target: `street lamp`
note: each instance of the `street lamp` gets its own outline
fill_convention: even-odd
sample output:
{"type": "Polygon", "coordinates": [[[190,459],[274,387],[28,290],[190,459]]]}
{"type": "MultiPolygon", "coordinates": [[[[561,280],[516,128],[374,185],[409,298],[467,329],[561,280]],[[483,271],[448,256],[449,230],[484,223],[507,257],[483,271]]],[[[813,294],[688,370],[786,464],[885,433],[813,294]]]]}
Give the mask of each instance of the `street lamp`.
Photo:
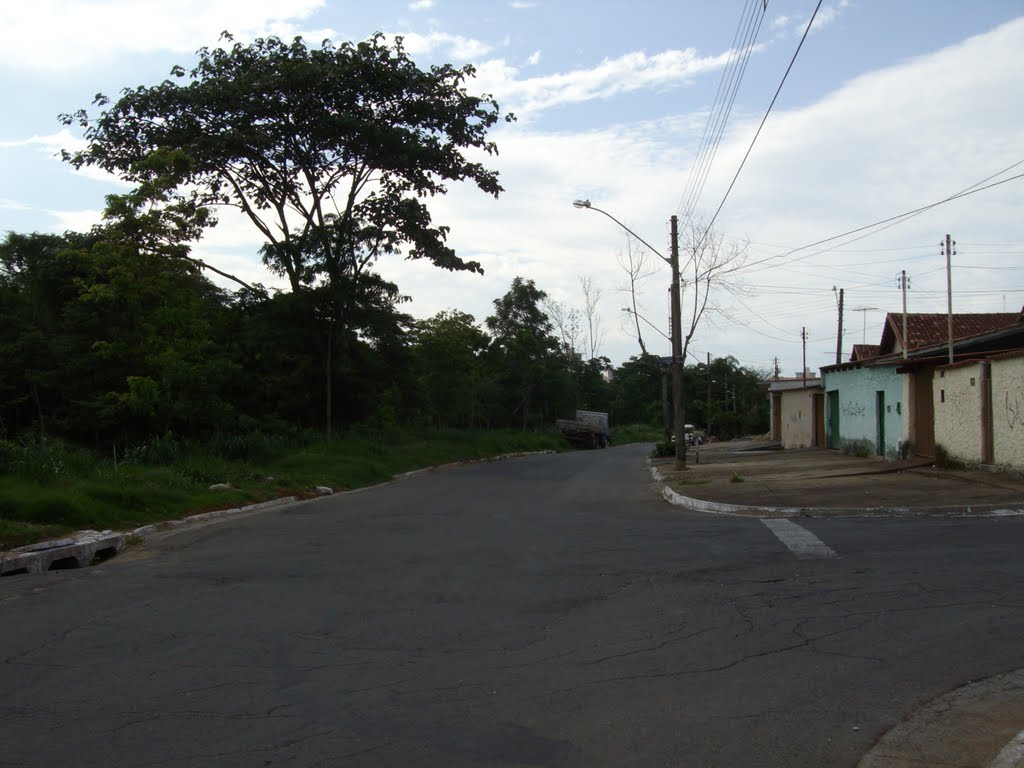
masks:
{"type": "Polygon", "coordinates": [[[578,199],[573,201],[573,206],[579,209],[593,210],[604,215],[633,236],[671,267],[672,279],[671,287],[672,363],[672,380],[676,468],[684,470],[686,466],[686,444],[684,422],[683,373],[683,363],[681,321],[678,231],[678,220],[676,215],[671,216],[670,221],[671,226],[670,257],[667,258],[645,240],[611,214],[592,205],[589,199],[578,199]]]}

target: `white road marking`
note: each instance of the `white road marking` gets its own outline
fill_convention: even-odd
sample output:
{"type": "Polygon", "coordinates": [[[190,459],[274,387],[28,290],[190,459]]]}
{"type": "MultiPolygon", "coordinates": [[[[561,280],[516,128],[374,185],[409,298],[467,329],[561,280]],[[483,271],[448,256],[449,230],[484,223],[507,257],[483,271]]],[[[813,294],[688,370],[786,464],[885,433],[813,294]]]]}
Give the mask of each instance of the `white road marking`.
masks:
{"type": "Polygon", "coordinates": [[[762,518],[762,523],[773,532],[781,542],[787,546],[798,558],[814,558],[837,557],[836,553],[811,532],[787,519],[781,518],[762,518]]]}

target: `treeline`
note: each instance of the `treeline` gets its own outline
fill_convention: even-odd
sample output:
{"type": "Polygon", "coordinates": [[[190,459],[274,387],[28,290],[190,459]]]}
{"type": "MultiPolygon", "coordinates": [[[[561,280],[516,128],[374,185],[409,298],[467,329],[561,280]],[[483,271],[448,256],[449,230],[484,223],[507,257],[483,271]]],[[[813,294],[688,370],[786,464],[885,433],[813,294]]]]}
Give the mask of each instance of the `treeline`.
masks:
{"type": "MultiPolygon", "coordinates": [[[[640,356],[614,368],[606,357],[587,360],[560,343],[543,308],[545,293],[530,280],[517,278],[483,322],[455,309],[418,321],[402,311],[403,298],[396,287],[369,271],[345,285],[346,323],[324,308],[334,297],[325,288],[293,293],[221,289],[204,277],[195,262],[142,250],[99,229],[87,234],[9,234],[0,247],[0,440],[40,433],[103,449],[136,445],[167,434],[198,441],[219,434],[349,429],[545,427],[578,408],[609,411],[614,423],[661,424],[662,369],[657,358],[640,356]]],[[[715,433],[723,436],[767,430],[767,403],[757,375],[724,357],[707,366],[687,367],[688,421],[704,426],[709,411],[715,433]]]]}

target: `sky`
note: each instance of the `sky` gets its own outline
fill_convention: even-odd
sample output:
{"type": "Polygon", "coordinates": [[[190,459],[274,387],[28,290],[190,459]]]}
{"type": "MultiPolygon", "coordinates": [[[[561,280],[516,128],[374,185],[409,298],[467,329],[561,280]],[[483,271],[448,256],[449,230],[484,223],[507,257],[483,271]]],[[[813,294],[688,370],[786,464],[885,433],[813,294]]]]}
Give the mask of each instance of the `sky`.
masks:
{"type": "MultiPolygon", "coordinates": [[[[801,47],[816,0],[632,0],[434,0],[354,2],[343,0],[163,0],[36,0],[0,6],[0,233],[83,231],[99,221],[105,195],[127,190],[116,178],[62,164],[58,151],[81,147],[81,133],[61,125],[57,115],[90,106],[95,94],[160,83],[179,64],[188,69],[199,47],[214,46],[225,29],[241,42],[268,35],[357,42],[377,32],[401,36],[417,64],[474,64],[470,92],[492,94],[518,121],[491,130],[500,154],[487,162],[499,172],[505,192],[496,200],[471,186],[452,184],[447,195],[429,202],[436,222],[450,226],[449,243],[463,259],[480,261],[485,275],[449,272],[396,256],[380,260],[376,268],[412,299],[403,309],[420,318],[455,308],[483,322],[516,276],[528,278],[564,308],[583,309],[582,277],[599,288],[597,350],[617,365],[640,352],[620,261],[630,247],[623,227],[596,211],[573,208],[573,199],[587,199],[667,256],[671,215],[699,222],[734,260],[715,286],[690,343],[690,362],[731,355],[748,368],[796,374],[805,360],[811,370],[836,362],[839,288],[844,294],[842,357],[847,360],[854,343],[878,343],[886,312],[901,312],[900,273],[909,276],[908,312],[947,311],[946,234],[956,241],[951,273],[953,312],[1014,312],[1024,307],[1024,178],[1011,179],[1024,171],[1024,7],[1019,0],[831,0],[822,3],[801,47]],[[742,43],[750,24],[760,24],[740,78],[742,43]],[[727,122],[715,94],[735,92],[727,122]]],[[[269,286],[282,285],[259,262],[260,240],[251,224],[225,215],[193,251],[219,269],[269,286]]],[[[656,255],[647,254],[650,274],[638,283],[640,327],[650,352],[667,355],[669,270],[656,255]]],[[[694,309],[690,292],[683,299],[684,325],[694,309]]]]}

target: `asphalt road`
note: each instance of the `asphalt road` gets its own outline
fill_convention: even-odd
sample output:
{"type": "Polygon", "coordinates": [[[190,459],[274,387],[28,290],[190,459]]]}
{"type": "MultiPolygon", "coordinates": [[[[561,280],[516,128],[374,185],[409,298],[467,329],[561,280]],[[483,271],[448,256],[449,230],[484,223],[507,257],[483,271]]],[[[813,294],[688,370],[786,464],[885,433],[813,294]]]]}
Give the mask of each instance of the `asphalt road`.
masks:
{"type": "Polygon", "coordinates": [[[706,516],[672,507],[658,498],[638,445],[600,451],[533,457],[425,473],[389,485],[198,528],[145,544],[96,568],[0,579],[0,766],[701,766],[854,766],[884,732],[936,697],[968,682],[1024,667],[1024,519],[824,519],[799,522],[837,555],[800,559],[758,519],[706,516]]]}

